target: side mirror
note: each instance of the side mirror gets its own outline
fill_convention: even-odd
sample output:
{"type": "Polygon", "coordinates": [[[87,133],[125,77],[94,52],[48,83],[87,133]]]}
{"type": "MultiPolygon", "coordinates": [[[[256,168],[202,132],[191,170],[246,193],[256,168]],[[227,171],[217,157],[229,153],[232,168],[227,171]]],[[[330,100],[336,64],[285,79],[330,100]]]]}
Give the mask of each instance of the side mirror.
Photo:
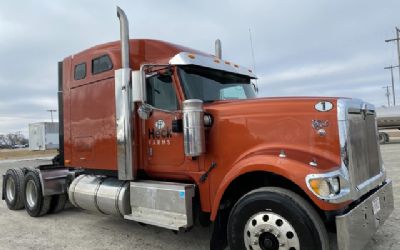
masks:
{"type": "Polygon", "coordinates": [[[153,107],[149,104],[143,103],[138,109],[138,114],[141,119],[146,120],[150,118],[152,114],[153,110],[153,107]]]}
{"type": "Polygon", "coordinates": [[[132,101],[135,102],[140,102],[142,103],[146,101],[145,85],[145,84],[143,81],[142,73],[141,70],[135,70],[137,71],[132,71],[132,77],[131,75],[132,83],[132,101]]]}

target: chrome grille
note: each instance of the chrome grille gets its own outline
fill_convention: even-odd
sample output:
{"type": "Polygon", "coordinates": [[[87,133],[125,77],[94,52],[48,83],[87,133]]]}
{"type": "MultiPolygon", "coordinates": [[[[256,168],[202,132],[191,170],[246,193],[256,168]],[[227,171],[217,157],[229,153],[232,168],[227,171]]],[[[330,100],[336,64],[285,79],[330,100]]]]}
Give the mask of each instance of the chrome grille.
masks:
{"type": "Polygon", "coordinates": [[[355,110],[349,110],[347,115],[348,143],[349,170],[353,183],[357,186],[372,178],[380,174],[381,170],[380,154],[377,135],[375,117],[375,110],[368,110],[360,108],[355,110]]]}

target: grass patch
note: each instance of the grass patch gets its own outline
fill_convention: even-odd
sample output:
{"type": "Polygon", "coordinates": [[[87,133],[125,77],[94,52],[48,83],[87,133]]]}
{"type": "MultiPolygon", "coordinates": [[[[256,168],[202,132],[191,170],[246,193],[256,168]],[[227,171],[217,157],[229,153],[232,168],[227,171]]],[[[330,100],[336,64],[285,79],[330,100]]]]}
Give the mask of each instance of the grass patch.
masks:
{"type": "Polygon", "coordinates": [[[0,160],[20,159],[26,158],[45,157],[49,157],[54,156],[58,154],[58,150],[35,151],[31,151],[27,149],[1,149],[0,152],[0,160]]]}

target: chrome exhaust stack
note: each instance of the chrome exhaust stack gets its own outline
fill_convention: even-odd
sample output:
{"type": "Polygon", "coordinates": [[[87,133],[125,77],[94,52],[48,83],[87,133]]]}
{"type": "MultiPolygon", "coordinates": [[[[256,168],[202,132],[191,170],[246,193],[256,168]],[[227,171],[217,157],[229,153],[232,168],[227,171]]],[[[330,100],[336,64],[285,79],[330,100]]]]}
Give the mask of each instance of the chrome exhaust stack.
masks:
{"type": "Polygon", "coordinates": [[[217,39],[215,42],[215,57],[219,58],[217,59],[222,59],[222,47],[220,39],[217,39]]]}
{"type": "Polygon", "coordinates": [[[133,163],[133,146],[132,139],[133,131],[134,117],[132,114],[132,82],[131,75],[132,71],[130,67],[129,54],[130,49],[129,46],[129,26],[127,16],[121,8],[117,7],[117,13],[120,23],[121,55],[121,69],[115,70],[115,96],[116,118],[116,129],[117,151],[118,180],[134,180],[136,176],[136,169],[133,163]]]}
{"type": "Polygon", "coordinates": [[[130,52],[129,43],[129,23],[126,15],[124,11],[119,7],[117,7],[117,15],[119,19],[120,23],[120,32],[121,48],[121,52],[122,68],[129,68],[129,50],[130,52]]]}

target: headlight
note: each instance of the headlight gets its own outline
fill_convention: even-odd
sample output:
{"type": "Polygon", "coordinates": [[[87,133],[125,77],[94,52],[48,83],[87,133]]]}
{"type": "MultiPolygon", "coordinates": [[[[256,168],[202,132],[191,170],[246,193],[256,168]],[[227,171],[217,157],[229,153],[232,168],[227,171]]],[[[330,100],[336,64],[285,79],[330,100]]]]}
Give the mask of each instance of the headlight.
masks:
{"type": "Polygon", "coordinates": [[[338,194],[340,191],[340,185],[339,178],[337,177],[330,177],[328,178],[322,178],[310,179],[309,182],[309,186],[316,195],[323,197],[327,197],[338,194]]]}

